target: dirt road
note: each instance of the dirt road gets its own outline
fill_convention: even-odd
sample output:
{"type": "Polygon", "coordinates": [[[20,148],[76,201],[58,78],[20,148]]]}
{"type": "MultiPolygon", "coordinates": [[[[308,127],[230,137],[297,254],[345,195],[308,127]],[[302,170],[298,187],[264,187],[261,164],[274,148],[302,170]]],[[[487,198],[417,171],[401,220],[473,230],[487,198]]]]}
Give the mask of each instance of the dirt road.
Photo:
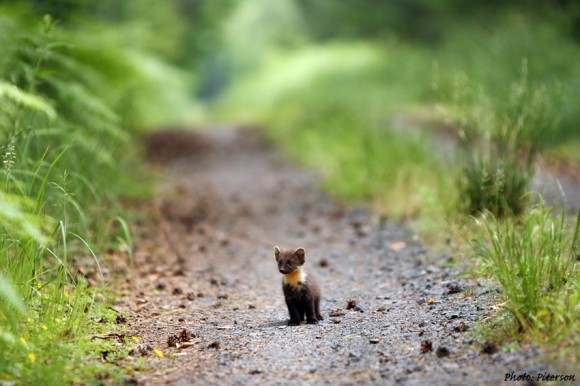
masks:
{"type": "Polygon", "coordinates": [[[133,357],[143,356],[143,367],[132,379],[139,384],[206,385],[381,385],[390,384],[473,385],[502,383],[508,374],[562,373],[563,369],[555,369],[541,363],[540,350],[531,346],[507,353],[499,346],[474,341],[475,321],[497,313],[496,288],[484,282],[479,283],[458,279],[449,256],[434,256],[408,231],[361,210],[337,206],[317,188],[318,178],[287,162],[249,131],[228,129],[199,134],[174,134],[153,141],[153,153],[164,159],[164,149],[176,145],[193,156],[168,163],[152,222],[140,224],[134,274],[131,280],[129,295],[123,296],[115,306],[127,314],[127,333],[139,337],[140,349],[133,357]],[[288,316],[281,289],[281,275],[277,270],[273,250],[275,244],[283,248],[305,247],[307,255],[306,269],[316,275],[322,287],[322,313],[325,318],[319,325],[286,326],[288,316]]]}

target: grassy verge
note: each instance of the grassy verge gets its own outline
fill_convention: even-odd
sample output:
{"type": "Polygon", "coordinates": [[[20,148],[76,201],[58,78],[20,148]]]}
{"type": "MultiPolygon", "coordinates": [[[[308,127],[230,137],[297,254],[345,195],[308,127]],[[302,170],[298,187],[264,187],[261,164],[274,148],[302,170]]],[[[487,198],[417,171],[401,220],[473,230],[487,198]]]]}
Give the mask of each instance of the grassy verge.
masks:
{"type": "Polygon", "coordinates": [[[482,262],[483,272],[493,277],[501,284],[512,326],[512,331],[517,331],[544,345],[564,348],[569,360],[576,362],[580,338],[577,314],[580,310],[580,272],[577,261],[580,250],[580,213],[575,222],[571,222],[565,215],[554,215],[553,211],[541,204],[532,208],[520,219],[508,219],[501,221],[490,213],[476,219],[477,229],[482,235],[476,239],[473,247],[482,262]]]}
{"type": "Polygon", "coordinates": [[[155,121],[154,116],[145,114],[153,105],[165,114],[176,104],[154,90],[161,86],[170,89],[176,72],[152,72],[148,66],[154,59],[138,49],[123,42],[121,35],[111,40],[111,29],[99,38],[93,34],[95,26],[82,28],[57,28],[48,15],[40,22],[30,23],[30,15],[25,16],[9,8],[2,8],[0,19],[0,39],[3,52],[0,64],[0,216],[0,383],[38,384],[99,383],[110,376],[118,380],[120,375],[109,365],[128,353],[134,342],[128,337],[123,339],[116,313],[108,304],[108,285],[113,280],[100,256],[103,250],[116,250],[124,258],[130,258],[130,238],[119,201],[129,185],[142,191],[144,184],[139,182],[138,153],[131,145],[137,128],[155,121]],[[98,334],[105,334],[116,339],[100,339],[98,334]],[[124,75],[115,77],[110,74],[118,71],[124,75]]]}

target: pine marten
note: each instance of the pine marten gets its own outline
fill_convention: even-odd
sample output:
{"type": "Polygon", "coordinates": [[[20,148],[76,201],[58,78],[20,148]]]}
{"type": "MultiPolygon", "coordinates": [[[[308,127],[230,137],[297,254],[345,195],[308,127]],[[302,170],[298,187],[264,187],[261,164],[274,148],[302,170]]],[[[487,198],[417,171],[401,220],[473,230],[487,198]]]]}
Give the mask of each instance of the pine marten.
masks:
{"type": "Polygon", "coordinates": [[[282,283],[283,290],[290,317],[287,325],[292,326],[299,325],[306,315],[307,324],[316,324],[323,318],[320,312],[320,303],[321,291],[318,283],[311,274],[307,274],[302,268],[305,262],[305,248],[300,248],[293,250],[282,251],[276,246],[274,250],[279,272],[284,275],[282,283]]]}

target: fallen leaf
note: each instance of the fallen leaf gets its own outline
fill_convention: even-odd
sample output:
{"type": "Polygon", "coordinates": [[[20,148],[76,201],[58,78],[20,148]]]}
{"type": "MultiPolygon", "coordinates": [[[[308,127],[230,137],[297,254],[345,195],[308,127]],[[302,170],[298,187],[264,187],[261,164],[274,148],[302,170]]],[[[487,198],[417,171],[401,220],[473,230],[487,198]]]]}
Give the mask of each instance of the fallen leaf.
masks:
{"type": "Polygon", "coordinates": [[[395,242],[390,244],[389,247],[390,250],[395,251],[395,252],[403,249],[406,248],[407,244],[405,242],[401,241],[399,242],[395,242]]]}

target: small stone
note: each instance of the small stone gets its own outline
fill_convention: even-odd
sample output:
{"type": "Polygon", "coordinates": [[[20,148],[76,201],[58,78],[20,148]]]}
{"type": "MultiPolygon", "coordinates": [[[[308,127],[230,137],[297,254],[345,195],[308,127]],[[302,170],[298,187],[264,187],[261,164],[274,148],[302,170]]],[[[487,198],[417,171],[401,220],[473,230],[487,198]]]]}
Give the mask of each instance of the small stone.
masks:
{"type": "Polygon", "coordinates": [[[468,330],[469,328],[470,327],[463,322],[460,322],[459,324],[454,327],[454,331],[459,332],[464,332],[468,330]]]}
{"type": "Polygon", "coordinates": [[[462,292],[462,286],[455,282],[451,282],[446,285],[447,289],[447,294],[454,294],[462,292]]]}
{"type": "Polygon", "coordinates": [[[353,362],[359,362],[361,358],[359,353],[354,352],[350,352],[348,356],[349,360],[353,362]]]}
{"type": "Polygon", "coordinates": [[[263,372],[263,370],[256,368],[255,369],[251,369],[249,372],[250,375],[255,375],[262,374],[263,372]]]}
{"type": "Polygon", "coordinates": [[[459,365],[455,363],[451,362],[444,362],[442,366],[447,372],[452,373],[456,371],[459,367],[459,365]]]}
{"type": "Polygon", "coordinates": [[[172,292],[173,295],[181,295],[183,292],[184,291],[180,288],[174,288],[172,292]]]}
{"type": "Polygon", "coordinates": [[[209,349],[214,349],[219,350],[221,346],[220,342],[216,341],[215,341],[211,343],[206,347],[209,349]]]}
{"type": "Polygon", "coordinates": [[[318,369],[314,366],[309,365],[305,365],[303,368],[304,371],[309,373],[312,374],[316,372],[317,370],[318,369]]]}
{"type": "Polygon", "coordinates": [[[371,338],[369,341],[369,343],[373,344],[377,344],[381,341],[379,339],[375,338],[371,338]]]}
{"type": "Polygon", "coordinates": [[[122,385],[137,385],[139,384],[138,380],[133,377],[131,377],[127,375],[121,375],[120,380],[122,385]]]}
{"type": "Polygon", "coordinates": [[[409,374],[413,373],[414,372],[420,371],[424,368],[420,365],[416,365],[411,367],[411,366],[406,369],[406,373],[409,374]]]}
{"type": "Polygon", "coordinates": [[[486,354],[490,355],[494,354],[499,351],[498,346],[493,343],[489,342],[485,342],[483,346],[481,351],[486,354]]]}
{"type": "Polygon", "coordinates": [[[448,357],[450,354],[449,350],[445,347],[440,346],[436,351],[436,353],[437,357],[441,358],[444,357],[448,357]]]}

